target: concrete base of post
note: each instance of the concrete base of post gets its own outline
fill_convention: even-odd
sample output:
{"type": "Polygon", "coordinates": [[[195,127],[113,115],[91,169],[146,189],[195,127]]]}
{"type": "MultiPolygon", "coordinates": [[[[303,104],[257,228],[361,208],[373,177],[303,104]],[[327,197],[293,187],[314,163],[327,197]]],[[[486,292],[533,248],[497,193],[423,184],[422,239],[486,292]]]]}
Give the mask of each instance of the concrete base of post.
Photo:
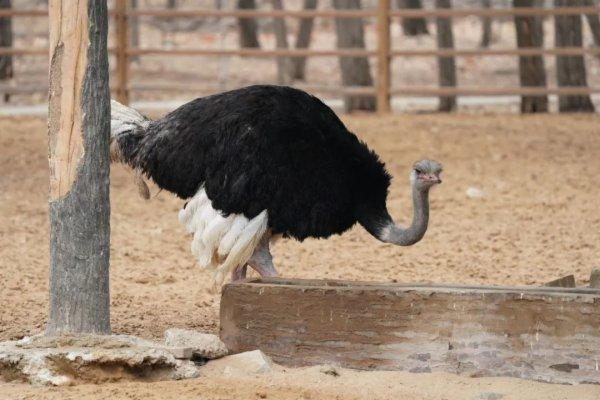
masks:
{"type": "MultiPolygon", "coordinates": [[[[48,337],[41,334],[16,341],[0,342],[0,380],[9,381],[19,381],[43,385],[69,385],[79,383],[97,383],[122,380],[138,380],[151,381],[194,378],[199,375],[199,367],[206,359],[202,350],[187,346],[183,343],[176,347],[127,335],[111,335],[105,336],[97,335],[48,337]]],[[[211,353],[213,358],[220,357],[226,354],[226,349],[215,335],[203,335],[205,342],[207,336],[211,336],[215,339],[211,349],[222,347],[223,351],[211,353]]]]}

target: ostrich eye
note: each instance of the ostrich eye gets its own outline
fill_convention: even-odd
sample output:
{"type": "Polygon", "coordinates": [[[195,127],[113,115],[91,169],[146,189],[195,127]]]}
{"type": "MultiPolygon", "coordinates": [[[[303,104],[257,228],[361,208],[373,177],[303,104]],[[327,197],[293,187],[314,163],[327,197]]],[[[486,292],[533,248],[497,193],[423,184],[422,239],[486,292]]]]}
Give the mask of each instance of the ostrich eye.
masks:
{"type": "Polygon", "coordinates": [[[424,172],[420,169],[416,168],[414,169],[417,174],[421,174],[424,172]]]}

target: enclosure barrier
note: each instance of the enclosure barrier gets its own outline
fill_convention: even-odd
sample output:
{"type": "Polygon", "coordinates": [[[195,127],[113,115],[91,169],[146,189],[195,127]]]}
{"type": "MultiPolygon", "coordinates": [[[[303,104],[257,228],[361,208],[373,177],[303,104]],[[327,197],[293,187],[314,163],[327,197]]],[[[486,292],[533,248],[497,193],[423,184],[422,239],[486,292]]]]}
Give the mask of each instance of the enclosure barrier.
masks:
{"type": "MultiPolygon", "coordinates": [[[[392,96],[486,96],[511,95],[587,95],[600,92],[600,87],[575,86],[571,87],[422,87],[391,87],[390,65],[394,57],[475,57],[498,56],[557,56],[600,55],[600,47],[511,48],[507,49],[452,49],[406,50],[392,49],[391,43],[390,26],[392,18],[447,18],[471,16],[488,17],[546,16],[600,14],[600,7],[586,6],[547,8],[530,7],[499,9],[488,8],[474,9],[408,9],[390,10],[390,0],[379,0],[376,9],[362,10],[153,10],[129,9],[127,0],[116,0],[116,8],[109,11],[116,24],[116,46],[108,51],[116,56],[116,85],[112,88],[121,102],[128,104],[131,91],[155,91],[177,89],[178,85],[165,85],[155,84],[131,85],[129,73],[129,60],[131,56],[158,55],[181,56],[294,57],[377,57],[375,86],[363,86],[295,85],[301,89],[350,95],[376,96],[378,112],[390,111],[390,100],[392,96]],[[129,17],[151,16],[158,18],[242,17],[247,18],[305,18],[309,17],[330,18],[376,18],[377,46],[375,50],[352,48],[325,50],[299,49],[189,49],[133,48],[128,43],[129,17]]],[[[47,10],[28,10],[0,9],[0,17],[47,17],[47,10]]],[[[37,55],[48,54],[48,50],[40,48],[14,48],[0,47],[0,55],[37,55]]],[[[14,87],[0,84],[0,93],[32,93],[48,90],[45,86],[14,87]]],[[[207,89],[207,86],[179,85],[180,90],[207,89]]]]}
{"type": "Polygon", "coordinates": [[[591,383],[600,384],[599,364],[600,354],[600,289],[580,288],[406,284],[328,280],[261,278],[230,283],[224,286],[220,304],[220,336],[232,354],[259,348],[279,364],[293,367],[326,364],[365,370],[401,370],[413,372],[447,372],[472,376],[506,376],[565,384],[591,383]]]}

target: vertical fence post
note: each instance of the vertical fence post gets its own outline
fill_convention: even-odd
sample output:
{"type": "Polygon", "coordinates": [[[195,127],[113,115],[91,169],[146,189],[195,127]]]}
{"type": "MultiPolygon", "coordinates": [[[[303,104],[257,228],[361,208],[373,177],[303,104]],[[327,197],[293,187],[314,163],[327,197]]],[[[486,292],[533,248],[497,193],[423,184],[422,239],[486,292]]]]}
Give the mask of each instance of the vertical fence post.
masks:
{"type": "Polygon", "coordinates": [[[390,7],[390,0],[378,0],[377,19],[378,45],[377,56],[377,111],[380,113],[386,113],[390,112],[390,65],[391,61],[390,50],[390,17],[389,13],[390,7]]]}
{"type": "Polygon", "coordinates": [[[117,88],[117,97],[118,101],[125,105],[129,105],[128,75],[129,61],[127,52],[128,50],[128,21],[126,13],[128,0],[116,0],[116,11],[115,15],[116,23],[116,46],[117,50],[116,55],[116,66],[118,87],[117,88]]]}

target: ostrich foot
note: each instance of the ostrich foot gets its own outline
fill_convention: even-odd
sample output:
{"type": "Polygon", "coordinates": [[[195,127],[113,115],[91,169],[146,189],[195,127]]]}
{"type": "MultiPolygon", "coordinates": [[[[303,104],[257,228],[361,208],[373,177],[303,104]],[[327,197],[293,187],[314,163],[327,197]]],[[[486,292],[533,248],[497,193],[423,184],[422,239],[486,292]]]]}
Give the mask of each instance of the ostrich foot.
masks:
{"type": "Polygon", "coordinates": [[[242,265],[244,266],[239,266],[235,268],[232,272],[231,277],[231,282],[235,282],[240,281],[246,278],[247,269],[247,265],[242,265]]]}

